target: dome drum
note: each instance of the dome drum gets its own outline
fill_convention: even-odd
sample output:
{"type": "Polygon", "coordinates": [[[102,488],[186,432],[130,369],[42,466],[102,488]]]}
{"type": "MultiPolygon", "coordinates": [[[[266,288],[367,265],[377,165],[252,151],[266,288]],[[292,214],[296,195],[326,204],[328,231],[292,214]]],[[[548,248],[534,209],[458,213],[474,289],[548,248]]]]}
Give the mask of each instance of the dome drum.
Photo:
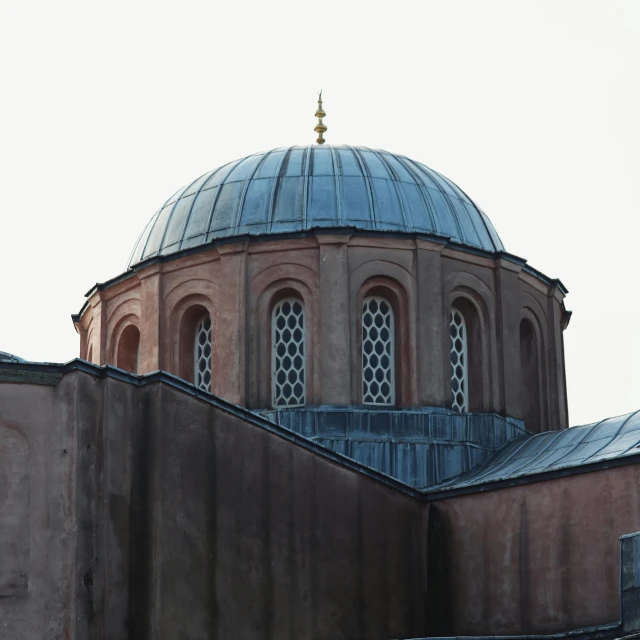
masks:
{"type": "Polygon", "coordinates": [[[441,407],[455,413],[496,413],[523,421],[532,432],[568,424],[561,331],[566,325],[563,287],[506,253],[489,219],[459,187],[439,173],[405,156],[362,147],[328,145],[280,148],[231,162],[198,178],[169,198],[148,223],[135,245],[126,274],[93,290],[82,312],[73,319],[81,338],[81,357],[141,373],[163,369],[191,382],[198,388],[255,410],[281,410],[323,406],[399,410],[415,407],[441,407]]]}
{"type": "Polygon", "coordinates": [[[295,406],[365,406],[397,409],[430,406],[468,412],[493,413],[524,420],[527,430],[536,431],[567,423],[561,320],[564,316],[563,288],[502,253],[491,257],[416,238],[351,233],[346,229],[336,233],[308,232],[305,237],[273,237],[273,242],[241,239],[201,248],[197,253],[174,257],[170,262],[153,262],[129,271],[116,281],[95,288],[76,323],[81,339],[81,356],[102,364],[118,364],[111,354],[121,354],[119,362],[136,362],[139,374],[162,369],[186,379],[226,399],[257,410],[295,406]],[[134,324],[138,357],[128,356],[114,343],[125,333],[127,323],[134,324]],[[450,313],[455,307],[464,317],[466,335],[451,340],[450,313]],[[524,370],[517,355],[524,347],[537,364],[524,370]],[[452,384],[469,387],[457,406],[453,406],[452,384]],[[197,328],[209,319],[205,341],[194,350],[197,328]],[[280,403],[274,404],[274,390],[278,384],[280,403]],[[466,368],[451,378],[466,357],[466,368]],[[379,314],[380,298],[388,304],[379,314]],[[199,362],[203,372],[191,374],[199,362]],[[277,305],[291,299],[286,309],[277,305]],[[468,341],[458,347],[458,338],[468,341]],[[534,379],[534,391],[527,390],[534,379]],[[293,406],[286,403],[295,395],[293,406]]]}

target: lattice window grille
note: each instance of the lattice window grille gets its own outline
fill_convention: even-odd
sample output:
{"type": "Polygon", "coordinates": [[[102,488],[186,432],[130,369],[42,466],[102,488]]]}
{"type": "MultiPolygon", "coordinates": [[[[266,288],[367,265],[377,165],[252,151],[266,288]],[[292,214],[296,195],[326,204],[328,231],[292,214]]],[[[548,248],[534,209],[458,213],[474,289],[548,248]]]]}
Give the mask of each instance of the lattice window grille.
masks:
{"type": "Polygon", "coordinates": [[[212,325],[210,317],[206,316],[198,324],[195,335],[194,348],[194,379],[196,387],[205,391],[211,392],[212,368],[212,325]]]}
{"type": "Polygon", "coordinates": [[[305,360],[305,323],[303,302],[294,298],[288,298],[278,302],[274,307],[272,314],[272,407],[299,407],[306,405],[305,360]]]}
{"type": "Polygon", "coordinates": [[[365,299],[363,303],[362,320],[362,395],[364,404],[381,405],[395,405],[394,326],[394,319],[392,307],[387,300],[378,296],[373,296],[365,299]]]}
{"type": "Polygon", "coordinates": [[[451,310],[450,319],[450,342],[452,405],[453,411],[461,413],[468,411],[468,396],[467,341],[467,331],[465,321],[463,315],[455,308],[451,310]]]}

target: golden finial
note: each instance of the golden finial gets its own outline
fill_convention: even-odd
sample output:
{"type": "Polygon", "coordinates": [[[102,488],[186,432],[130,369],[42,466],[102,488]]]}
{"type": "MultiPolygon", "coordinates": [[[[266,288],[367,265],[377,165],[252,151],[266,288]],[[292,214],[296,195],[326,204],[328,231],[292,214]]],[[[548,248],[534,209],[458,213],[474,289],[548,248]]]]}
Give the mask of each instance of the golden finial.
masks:
{"type": "Polygon", "coordinates": [[[318,123],[313,130],[318,133],[317,144],[322,145],[325,141],[323,135],[327,130],[327,126],[323,124],[322,119],[327,116],[322,107],[322,90],[320,90],[318,97],[318,108],[315,115],[318,119],[318,123]]]}

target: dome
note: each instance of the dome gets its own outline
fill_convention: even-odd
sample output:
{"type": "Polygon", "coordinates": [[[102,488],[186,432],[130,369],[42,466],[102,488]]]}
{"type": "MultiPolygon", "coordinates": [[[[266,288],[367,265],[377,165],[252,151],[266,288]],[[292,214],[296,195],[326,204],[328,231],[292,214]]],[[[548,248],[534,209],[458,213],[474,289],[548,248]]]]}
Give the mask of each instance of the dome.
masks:
{"type": "Polygon", "coordinates": [[[249,156],[220,167],[200,177],[174,194],[150,220],[137,242],[131,255],[129,268],[153,257],[168,255],[207,244],[213,241],[238,236],[260,236],[301,232],[317,229],[349,228],[371,232],[395,232],[439,236],[459,244],[491,252],[502,251],[503,246],[489,219],[458,186],[437,172],[416,161],[386,151],[339,145],[283,147],[249,156]]]}

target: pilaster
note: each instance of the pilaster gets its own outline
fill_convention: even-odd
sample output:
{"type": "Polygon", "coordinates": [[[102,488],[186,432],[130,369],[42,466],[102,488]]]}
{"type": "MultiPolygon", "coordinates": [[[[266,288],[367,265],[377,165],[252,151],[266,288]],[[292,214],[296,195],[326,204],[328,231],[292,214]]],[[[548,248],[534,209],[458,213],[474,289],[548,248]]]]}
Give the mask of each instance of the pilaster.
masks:
{"type": "Polygon", "coordinates": [[[549,379],[549,422],[546,429],[563,429],[568,428],[568,406],[566,388],[566,380],[564,354],[564,345],[562,327],[563,316],[562,295],[556,287],[548,299],[548,334],[550,338],[550,344],[547,350],[548,356],[547,368],[549,379]]]}
{"type": "Polygon", "coordinates": [[[496,288],[498,295],[497,344],[499,369],[495,395],[495,404],[497,411],[508,416],[519,417],[521,413],[520,390],[521,379],[520,362],[520,319],[521,287],[519,281],[519,275],[523,265],[502,259],[497,262],[496,276],[499,282],[496,288]]]}
{"type": "Polygon", "coordinates": [[[246,369],[245,357],[246,289],[247,254],[247,242],[219,246],[220,259],[219,264],[219,281],[218,296],[216,302],[216,315],[215,328],[217,335],[215,342],[220,370],[214,377],[214,393],[230,401],[244,406],[246,397],[245,373],[246,369]]]}
{"type": "Polygon", "coordinates": [[[162,345],[162,265],[156,264],[140,274],[140,291],[141,303],[140,336],[139,373],[143,374],[162,369],[164,364],[163,354],[160,345],[162,345]]]}
{"type": "Polygon", "coordinates": [[[352,365],[350,361],[351,350],[349,329],[350,319],[348,242],[351,236],[346,234],[334,235],[325,235],[319,234],[317,238],[319,246],[320,333],[320,343],[318,363],[320,367],[320,394],[323,404],[338,405],[351,405],[351,387],[352,365]]]}
{"type": "Polygon", "coordinates": [[[443,320],[444,308],[442,270],[442,251],[445,244],[416,240],[417,265],[418,299],[417,303],[418,319],[417,326],[419,355],[417,364],[418,370],[418,392],[419,404],[429,406],[445,406],[448,400],[447,391],[450,383],[445,375],[446,368],[441,364],[448,361],[443,350],[445,339],[443,332],[448,323],[443,320]]]}
{"type": "Polygon", "coordinates": [[[107,341],[106,330],[106,303],[103,299],[103,292],[97,292],[93,303],[93,343],[92,362],[101,365],[109,364],[106,346],[107,341]]]}

